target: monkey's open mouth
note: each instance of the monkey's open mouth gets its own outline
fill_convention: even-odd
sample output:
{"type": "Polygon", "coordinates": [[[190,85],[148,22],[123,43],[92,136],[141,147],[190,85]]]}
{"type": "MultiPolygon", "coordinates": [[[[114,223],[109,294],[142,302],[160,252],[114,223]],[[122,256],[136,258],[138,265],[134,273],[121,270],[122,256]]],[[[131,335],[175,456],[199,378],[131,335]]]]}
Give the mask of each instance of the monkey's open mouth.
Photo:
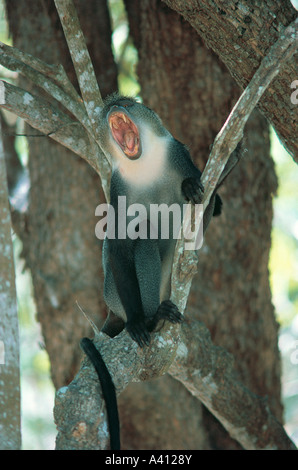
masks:
{"type": "Polygon", "coordinates": [[[141,149],[139,132],[137,127],[129,117],[124,113],[119,111],[115,111],[110,114],[108,118],[110,128],[114,139],[126,155],[130,158],[134,159],[139,157],[141,153],[141,149]]]}

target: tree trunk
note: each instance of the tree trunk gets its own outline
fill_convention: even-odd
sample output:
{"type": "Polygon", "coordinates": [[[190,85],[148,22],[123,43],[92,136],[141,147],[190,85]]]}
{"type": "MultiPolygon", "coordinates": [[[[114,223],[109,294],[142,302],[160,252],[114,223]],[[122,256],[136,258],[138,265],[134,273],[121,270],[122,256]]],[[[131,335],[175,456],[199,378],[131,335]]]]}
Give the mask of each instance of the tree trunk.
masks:
{"type": "MultiPolygon", "coordinates": [[[[63,147],[45,137],[29,139],[30,204],[26,218],[26,230],[20,234],[24,245],[23,254],[32,273],[35,299],[37,305],[38,319],[41,323],[47,351],[50,357],[52,378],[56,387],[61,387],[70,381],[78,368],[81,357],[79,342],[82,336],[92,336],[89,325],[75,305],[76,300],[86,310],[97,324],[101,325],[105,310],[102,295],[101,250],[100,244],[94,234],[96,219],[94,214],[95,208],[103,199],[99,178],[92,169],[79,158],[63,147]]],[[[63,64],[68,74],[76,84],[75,75],[58,16],[54,4],[51,0],[44,0],[40,2],[30,2],[30,9],[26,0],[9,0],[7,4],[8,18],[15,46],[38,57],[50,64],[63,64]]],[[[81,0],[76,2],[81,23],[97,74],[103,96],[114,91],[117,86],[117,72],[111,52],[111,33],[107,7],[105,2],[89,1],[87,3],[81,0]]],[[[25,87],[29,90],[30,84],[26,83],[25,87]]]]}
{"type": "MultiPolygon", "coordinates": [[[[211,331],[213,341],[231,351],[236,359],[235,365],[243,382],[259,395],[268,395],[269,403],[277,417],[282,421],[282,409],[280,401],[280,366],[277,345],[277,326],[272,305],[267,271],[272,217],[272,194],[276,189],[276,180],[272,161],[269,155],[269,138],[267,121],[256,111],[247,125],[246,145],[248,150],[243,160],[228,179],[220,192],[224,201],[224,211],[221,217],[213,221],[206,235],[199,259],[199,271],[193,282],[188,304],[188,314],[205,323],[211,331]]],[[[224,123],[234,103],[240,95],[239,89],[224,66],[202,41],[186,21],[159,1],[142,1],[126,0],[131,30],[139,55],[138,73],[144,102],[157,111],[174,136],[188,145],[194,159],[201,169],[204,165],[214,138],[224,123]]],[[[200,424],[201,411],[196,406],[198,415],[196,438],[198,449],[203,442],[212,448],[234,448],[239,446],[230,441],[215,420],[205,410],[203,414],[204,427],[200,424]]],[[[172,379],[165,378],[159,387],[158,416],[165,407],[172,389],[172,402],[177,401],[177,391],[172,388],[172,379]]],[[[139,410],[125,422],[125,437],[131,428],[131,421],[145,423],[149,407],[140,406],[139,410]]],[[[181,439],[193,446],[193,423],[188,429],[180,427],[181,439]]],[[[162,447],[165,434],[159,426],[160,434],[154,445],[162,447]]],[[[180,394],[186,402],[188,393],[181,388],[180,394]]],[[[172,419],[165,413],[163,422],[172,419]]],[[[144,384],[144,388],[153,388],[153,384],[144,384]]]]}
{"type": "Polygon", "coordinates": [[[19,339],[17,304],[15,282],[15,275],[13,251],[12,239],[11,237],[12,231],[10,211],[8,197],[8,189],[6,169],[2,139],[0,136],[0,219],[1,223],[0,244],[0,303],[1,307],[0,326],[0,421],[0,450],[20,450],[21,444],[20,392],[19,339]]]}
{"type": "MultiPolygon", "coordinates": [[[[207,44],[227,67],[231,75],[240,86],[244,88],[248,84],[271,45],[275,42],[286,26],[294,22],[297,17],[297,12],[289,0],[266,0],[266,2],[247,2],[243,0],[235,2],[223,2],[219,0],[191,0],[187,2],[179,0],[162,0],[168,5],[184,17],[193,27],[207,44]]],[[[288,124],[296,122],[296,105],[290,101],[291,90],[290,85],[297,77],[297,69],[294,55],[280,71],[279,75],[265,92],[258,106],[274,127],[284,145],[296,161],[298,157],[297,128],[288,124]]]]}

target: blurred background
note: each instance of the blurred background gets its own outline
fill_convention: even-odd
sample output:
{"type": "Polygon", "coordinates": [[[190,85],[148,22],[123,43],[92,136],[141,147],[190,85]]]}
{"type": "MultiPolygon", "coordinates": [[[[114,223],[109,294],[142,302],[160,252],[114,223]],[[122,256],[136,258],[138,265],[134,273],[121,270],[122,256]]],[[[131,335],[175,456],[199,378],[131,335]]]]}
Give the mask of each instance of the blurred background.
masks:
{"type": "MultiPolygon", "coordinates": [[[[298,445],[298,276],[298,167],[284,149],[272,129],[271,134],[271,153],[274,160],[279,183],[278,192],[274,199],[274,217],[272,233],[272,244],[269,267],[273,302],[275,307],[277,320],[280,325],[279,343],[283,369],[282,382],[285,426],[289,435],[298,445]]],[[[21,351],[22,426],[23,448],[29,450],[54,449],[56,432],[52,414],[54,402],[54,388],[50,378],[48,357],[43,345],[43,339],[36,318],[36,309],[32,295],[32,288],[30,274],[26,269],[20,255],[22,247],[19,239],[14,233],[14,242],[17,290],[19,311],[21,351]]],[[[115,57],[120,71],[119,84],[121,93],[135,96],[140,92],[135,71],[138,58],[137,53],[128,35],[128,27],[122,2],[118,0],[110,0],[113,24],[113,44],[115,57]]],[[[0,40],[6,43],[10,42],[2,0],[0,0],[0,40]]],[[[26,163],[28,157],[26,137],[17,137],[16,148],[20,159],[26,163]]],[[[0,67],[0,76],[6,80],[15,80],[14,74],[0,67]]],[[[22,128],[21,121],[18,127],[22,128]]]]}

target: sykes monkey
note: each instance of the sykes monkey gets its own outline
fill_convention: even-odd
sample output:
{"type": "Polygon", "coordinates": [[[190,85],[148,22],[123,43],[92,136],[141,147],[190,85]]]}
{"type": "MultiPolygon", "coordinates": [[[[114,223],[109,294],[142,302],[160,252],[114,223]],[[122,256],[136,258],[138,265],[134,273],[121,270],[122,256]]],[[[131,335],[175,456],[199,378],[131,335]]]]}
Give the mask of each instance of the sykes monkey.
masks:
{"type": "MultiPolygon", "coordinates": [[[[186,147],[175,139],[163,125],[160,119],[152,110],[130,98],[114,95],[107,100],[101,114],[102,143],[106,155],[112,166],[110,202],[115,211],[116,235],[115,239],[105,238],[103,249],[104,287],[104,299],[111,312],[103,330],[112,337],[125,326],[131,337],[141,347],[150,343],[150,333],[161,318],[174,323],[180,322],[182,317],[176,306],[170,300],[170,287],[171,269],[176,240],[172,238],[164,239],[160,237],[159,228],[154,227],[158,233],[156,238],[151,238],[152,228],[150,218],[141,222],[148,227],[146,239],[139,238],[132,240],[127,236],[123,239],[117,238],[118,220],[118,196],[126,196],[127,206],[138,203],[146,207],[148,215],[150,204],[165,204],[169,206],[177,202],[181,206],[187,202],[200,203],[203,195],[203,187],[200,181],[201,173],[193,163],[186,147]]],[[[212,202],[213,215],[220,214],[221,202],[217,195],[212,202]]]]}
{"type": "MultiPolygon", "coordinates": [[[[171,135],[155,112],[134,99],[114,94],[105,100],[100,119],[101,143],[106,156],[112,167],[110,202],[115,211],[115,238],[105,238],[103,246],[104,290],[104,298],[110,312],[102,331],[112,337],[116,335],[125,327],[133,340],[141,347],[150,344],[150,333],[162,319],[175,323],[182,322],[182,316],[177,307],[170,301],[171,279],[171,270],[176,240],[171,236],[167,239],[162,239],[159,228],[153,227],[157,236],[150,238],[152,222],[149,217],[141,223],[147,230],[147,238],[118,237],[118,196],[126,196],[127,206],[138,203],[149,209],[150,204],[166,204],[170,206],[175,203],[181,206],[189,201],[193,204],[201,203],[204,189],[200,180],[201,172],[194,164],[186,147],[171,135]]],[[[82,347],[94,364],[100,379],[102,374],[108,374],[103,369],[98,351],[90,340],[83,339],[82,347]]],[[[220,215],[222,202],[220,198],[215,191],[204,214],[203,225],[206,229],[212,215],[220,215]]],[[[231,157],[220,179],[220,184],[238,160],[231,157]]],[[[110,423],[110,432],[114,424],[110,423]]]]}

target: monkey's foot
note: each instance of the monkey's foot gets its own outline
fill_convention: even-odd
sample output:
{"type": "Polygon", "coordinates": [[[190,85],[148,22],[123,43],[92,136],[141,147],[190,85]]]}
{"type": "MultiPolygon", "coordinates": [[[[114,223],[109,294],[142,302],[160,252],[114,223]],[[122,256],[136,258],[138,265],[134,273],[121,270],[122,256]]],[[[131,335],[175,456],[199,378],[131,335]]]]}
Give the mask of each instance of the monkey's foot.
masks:
{"type": "Polygon", "coordinates": [[[147,327],[143,319],[138,321],[130,321],[126,323],[126,328],[129,334],[134,341],[142,348],[146,345],[148,346],[150,343],[150,335],[147,327]]]}
{"type": "Polygon", "coordinates": [[[183,180],[181,188],[182,190],[183,195],[187,201],[189,201],[193,204],[200,204],[203,198],[204,192],[204,188],[199,178],[190,177],[183,180]]]}
{"type": "Polygon", "coordinates": [[[173,302],[169,300],[164,300],[166,301],[161,302],[156,313],[155,317],[156,323],[161,319],[164,319],[169,321],[172,323],[181,323],[183,319],[182,315],[179,311],[177,307],[173,302]]]}

